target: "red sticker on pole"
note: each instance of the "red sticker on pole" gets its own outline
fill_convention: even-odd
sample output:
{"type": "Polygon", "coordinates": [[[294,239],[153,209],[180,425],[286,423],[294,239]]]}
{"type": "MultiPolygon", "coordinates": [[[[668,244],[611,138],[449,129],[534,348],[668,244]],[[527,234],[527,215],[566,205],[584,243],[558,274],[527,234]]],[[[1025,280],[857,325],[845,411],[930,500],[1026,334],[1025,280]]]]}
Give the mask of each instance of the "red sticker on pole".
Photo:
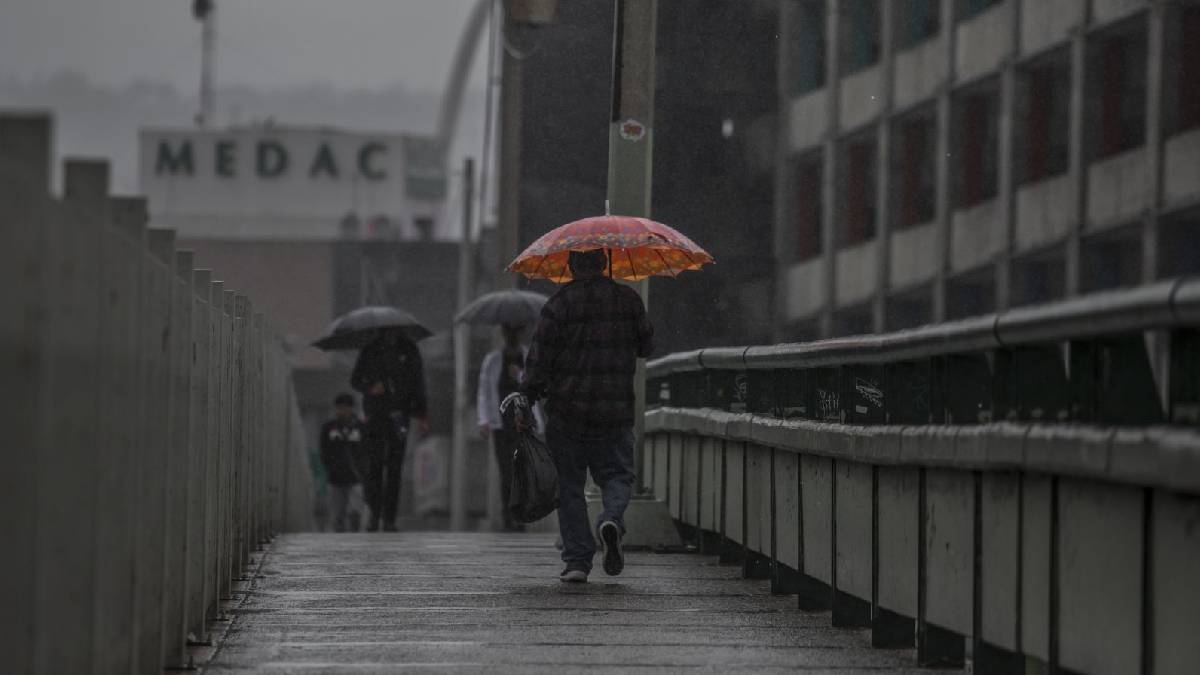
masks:
{"type": "Polygon", "coordinates": [[[620,134],[623,139],[636,142],[641,140],[646,135],[646,129],[644,125],[636,120],[632,119],[628,119],[620,124],[620,134]]]}

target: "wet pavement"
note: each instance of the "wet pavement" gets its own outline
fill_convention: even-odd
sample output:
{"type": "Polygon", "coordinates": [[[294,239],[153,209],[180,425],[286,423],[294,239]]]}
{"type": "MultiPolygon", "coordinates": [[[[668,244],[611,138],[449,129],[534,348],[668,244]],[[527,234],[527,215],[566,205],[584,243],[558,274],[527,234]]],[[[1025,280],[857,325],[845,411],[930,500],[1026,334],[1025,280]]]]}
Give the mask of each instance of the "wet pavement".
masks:
{"type": "Polygon", "coordinates": [[[312,534],[283,536],[273,543],[231,614],[233,618],[205,673],[367,673],[460,672],[471,673],[676,672],[914,672],[914,651],[871,649],[869,631],[831,629],[828,613],[799,612],[794,597],[770,595],[767,582],[741,579],[740,568],[718,565],[715,558],[696,555],[630,553],[622,576],[608,578],[597,565],[588,585],[565,585],[556,580],[561,567],[552,537],[538,534],[402,533],[394,534],[312,534]]]}

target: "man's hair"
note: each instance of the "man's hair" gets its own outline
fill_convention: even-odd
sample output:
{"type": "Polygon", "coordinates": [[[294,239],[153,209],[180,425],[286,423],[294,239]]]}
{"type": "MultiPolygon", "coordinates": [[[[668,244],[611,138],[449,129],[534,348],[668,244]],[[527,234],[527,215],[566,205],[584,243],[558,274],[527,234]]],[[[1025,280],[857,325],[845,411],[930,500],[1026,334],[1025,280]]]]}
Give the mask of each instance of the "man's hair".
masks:
{"type": "Polygon", "coordinates": [[[346,406],[353,407],[355,404],[355,399],[352,394],[343,392],[337,395],[334,400],[334,406],[346,406]]]}
{"type": "Polygon", "coordinates": [[[608,258],[604,249],[596,249],[584,252],[576,251],[570,251],[568,259],[568,265],[574,277],[602,273],[608,264],[608,258]]]}

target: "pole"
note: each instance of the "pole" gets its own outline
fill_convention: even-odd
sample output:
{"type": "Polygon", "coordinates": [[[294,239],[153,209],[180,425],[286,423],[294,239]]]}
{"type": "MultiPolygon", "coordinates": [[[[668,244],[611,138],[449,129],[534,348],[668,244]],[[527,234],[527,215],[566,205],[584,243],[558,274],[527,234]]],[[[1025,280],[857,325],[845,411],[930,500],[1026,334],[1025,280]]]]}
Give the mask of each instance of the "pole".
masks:
{"type": "MultiPolygon", "coordinates": [[[[450,529],[455,530],[464,530],[466,526],[466,495],[467,435],[472,427],[467,419],[469,397],[467,375],[469,351],[470,327],[465,323],[455,323],[453,336],[455,376],[454,383],[454,410],[452,448],[450,472],[450,529]]],[[[469,157],[464,160],[463,176],[462,237],[459,250],[457,297],[457,308],[460,312],[471,300],[473,281],[473,263],[471,233],[473,195],[474,161],[469,157]]]]}
{"type": "MultiPolygon", "coordinates": [[[[612,113],[610,121],[607,199],[611,214],[645,217],[651,216],[652,157],[654,110],[656,19],[657,0],[617,0],[615,10],[612,101],[612,113]]],[[[639,359],[635,379],[635,467],[640,472],[644,466],[643,436],[645,401],[645,363],[639,359]]],[[[648,280],[633,284],[648,306],[648,280]]]]}
{"type": "Polygon", "coordinates": [[[201,69],[199,91],[199,109],[196,116],[196,123],[198,127],[204,128],[212,121],[214,101],[213,83],[214,79],[215,33],[215,2],[211,0],[196,0],[193,6],[193,13],[195,17],[201,24],[201,69]]]}
{"type": "Polygon", "coordinates": [[[514,51],[508,41],[519,25],[514,18],[510,0],[504,3],[505,10],[500,32],[502,63],[502,72],[499,111],[499,155],[497,245],[498,257],[496,288],[513,287],[517,282],[517,276],[506,273],[506,267],[518,255],[519,235],[519,206],[522,91],[522,70],[521,55],[514,51]]]}

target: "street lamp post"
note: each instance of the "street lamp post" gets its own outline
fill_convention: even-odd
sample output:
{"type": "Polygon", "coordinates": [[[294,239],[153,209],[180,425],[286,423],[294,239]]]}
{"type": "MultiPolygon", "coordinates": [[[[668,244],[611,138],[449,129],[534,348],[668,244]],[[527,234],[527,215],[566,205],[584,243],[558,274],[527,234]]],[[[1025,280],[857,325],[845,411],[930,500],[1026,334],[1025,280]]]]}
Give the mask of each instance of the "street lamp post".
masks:
{"type": "MultiPolygon", "coordinates": [[[[651,217],[652,158],[655,85],[656,0],[617,0],[615,7],[612,100],[610,124],[607,196],[609,213],[619,215],[651,217]]],[[[635,380],[635,466],[637,471],[643,471],[644,459],[645,364],[639,360],[635,380]]],[[[633,284],[648,306],[648,281],[644,280],[633,284]]]]}

